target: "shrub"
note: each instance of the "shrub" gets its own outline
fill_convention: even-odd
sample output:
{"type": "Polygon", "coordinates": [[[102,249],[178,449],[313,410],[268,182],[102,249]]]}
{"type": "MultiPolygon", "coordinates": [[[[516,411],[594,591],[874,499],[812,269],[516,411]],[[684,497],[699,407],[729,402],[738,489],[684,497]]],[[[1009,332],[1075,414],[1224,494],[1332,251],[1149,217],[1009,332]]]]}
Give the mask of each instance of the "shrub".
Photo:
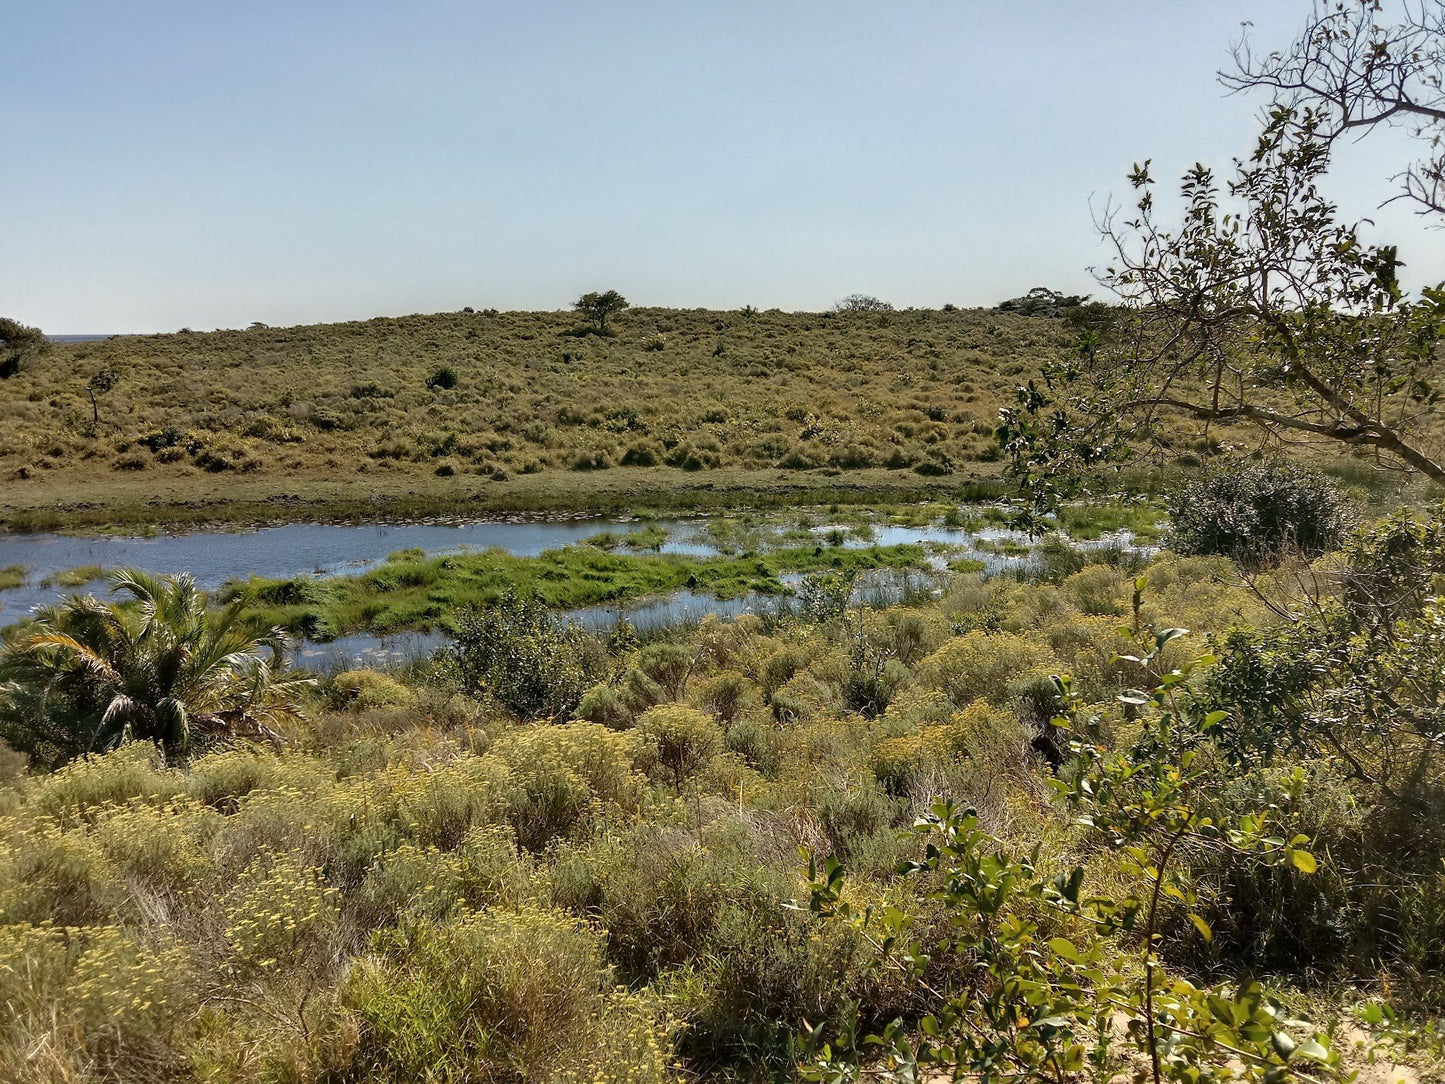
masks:
{"type": "Polygon", "coordinates": [[[109,813],[96,824],[93,836],[103,854],[132,883],[160,893],[177,893],[201,880],[210,869],[206,848],[221,819],[215,811],[190,799],[179,799],[163,809],[139,805],[109,813]]]}
{"type": "Polygon", "coordinates": [[[282,854],[260,853],[239,876],[225,911],[224,937],[238,968],[244,973],[281,972],[314,964],[327,948],[337,926],[339,914],[339,893],[326,884],[320,869],[310,865],[297,851],[282,854]]]}
{"type": "Polygon", "coordinates": [[[360,1080],[399,1081],[546,1080],[554,1068],[568,1060],[568,1049],[582,1046],[592,1018],[602,1005],[609,978],[598,936],[563,915],[532,909],[473,912],[442,924],[410,923],[376,938],[381,957],[358,966],[342,997],[361,1022],[360,1042],[353,1065],[360,1080]]]}
{"type": "Polygon", "coordinates": [[[674,704],[656,707],[643,714],[638,721],[638,729],[647,739],[661,772],[680,794],[684,783],[699,772],[720,748],[722,736],[717,724],[708,716],[694,708],[674,704]]]}
{"type": "Polygon", "coordinates": [[[752,684],[743,674],[729,671],[717,674],[701,685],[696,691],[695,698],[699,706],[713,715],[725,726],[731,726],[743,712],[755,705],[756,699],[752,684]]]}
{"type": "Polygon", "coordinates": [[[1352,519],[1346,497],[1335,483],[1319,472],[1291,466],[1262,464],[1235,464],[1226,469],[1215,470],[1183,487],[1168,500],[1171,518],[1170,545],[1180,553],[1194,555],[1222,555],[1248,565],[1268,563],[1291,551],[1311,558],[1336,547],[1344,540],[1352,519]]]}
{"type": "Polygon", "coordinates": [[[663,642],[646,645],[638,654],[636,668],[657,684],[667,696],[675,698],[681,695],[694,666],[693,650],[683,644],[663,642]]]}
{"type": "Polygon", "coordinates": [[[583,696],[577,708],[578,718],[616,730],[626,729],[633,724],[633,715],[622,694],[615,686],[604,683],[593,686],[583,696]]]}
{"type": "Polygon", "coordinates": [[[952,474],[955,469],[955,464],[951,456],[938,447],[931,447],[926,450],[924,459],[913,468],[915,473],[925,476],[934,477],[944,476],[952,474]]]}
{"type": "Polygon", "coordinates": [[[435,370],[426,380],[426,385],[429,390],[449,390],[457,387],[459,380],[458,372],[450,366],[444,366],[435,370]]]}
{"type": "Polygon", "coordinates": [[[178,1041],[195,1008],[195,987],[188,979],[189,960],[182,946],[146,947],[118,927],[105,927],[94,931],[86,938],[71,977],[70,997],[83,1048],[98,1065],[97,1079],[166,1079],[184,1063],[183,1044],[178,1041]]]}
{"type": "Polygon", "coordinates": [[[0,850],[0,922],[54,923],[64,927],[92,925],[111,920],[123,905],[127,894],[116,869],[84,830],[61,830],[43,820],[11,835],[0,850]]]}
{"type": "Polygon", "coordinates": [[[634,731],[617,732],[589,721],[550,726],[536,725],[518,727],[503,735],[493,744],[488,757],[503,762],[510,770],[506,792],[507,814],[523,846],[537,850],[553,839],[568,834],[588,814],[609,804],[627,809],[635,808],[642,789],[634,768],[641,751],[641,743],[634,731]]]}
{"type": "Polygon", "coordinates": [[[563,622],[540,602],[508,593],[495,606],[462,612],[457,619],[456,640],[449,652],[465,694],[489,698],[523,717],[564,718],[572,714],[588,687],[599,677],[603,662],[599,646],[580,630],[563,622]]]}
{"type": "Polygon", "coordinates": [[[647,467],[655,466],[662,461],[664,451],[661,445],[655,441],[649,440],[641,440],[629,445],[623,454],[620,462],[624,466],[647,467]]]}
{"type": "Polygon", "coordinates": [[[120,749],[107,755],[85,757],[72,762],[44,779],[34,800],[35,808],[41,813],[65,819],[73,819],[93,815],[97,808],[109,804],[124,804],[133,799],[162,802],[184,791],[186,782],[179,772],[157,767],[154,748],[141,744],[120,749]]]}
{"type": "Polygon", "coordinates": [[[336,674],[329,682],[330,699],[335,706],[361,711],[391,707],[409,707],[415,705],[416,697],[412,691],[391,676],[369,669],[355,669],[336,674]]]}
{"type": "Polygon", "coordinates": [[[293,754],[284,758],[253,748],[238,748],[214,752],[192,761],[186,774],[188,794],[205,804],[233,813],[240,799],[258,789],[285,786],[308,790],[318,790],[322,781],[331,782],[335,770],[315,760],[293,754]]]}
{"type": "Polygon", "coordinates": [[[1012,633],[991,633],[975,630],[948,641],[921,662],[918,669],[919,680],[928,687],[942,691],[959,707],[965,706],[978,699],[1001,703],[1007,700],[1010,689],[1017,680],[1058,669],[1058,662],[1046,646],[1012,633]]]}
{"type": "Polygon", "coordinates": [[[892,312],[894,307],[892,304],[870,295],[854,293],[837,301],[833,307],[832,311],[838,313],[877,313],[892,312]]]}
{"type": "Polygon", "coordinates": [[[378,858],[367,873],[355,911],[358,924],[368,929],[397,922],[398,918],[441,920],[453,915],[462,907],[478,908],[492,905],[515,892],[526,871],[511,834],[504,827],[492,826],[472,829],[457,850],[449,852],[408,842],[378,858]]]}
{"type": "Polygon", "coordinates": [[[569,464],[569,469],[581,472],[604,470],[609,469],[612,465],[611,457],[606,450],[598,449],[589,449],[577,452],[572,458],[569,464]]]}

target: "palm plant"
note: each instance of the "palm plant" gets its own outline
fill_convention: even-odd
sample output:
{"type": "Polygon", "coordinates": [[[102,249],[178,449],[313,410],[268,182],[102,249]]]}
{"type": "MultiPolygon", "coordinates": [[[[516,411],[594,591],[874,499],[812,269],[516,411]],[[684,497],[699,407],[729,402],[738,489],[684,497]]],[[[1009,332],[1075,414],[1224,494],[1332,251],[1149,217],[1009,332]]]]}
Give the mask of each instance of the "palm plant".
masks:
{"type": "Polygon", "coordinates": [[[79,596],[40,610],[33,622],[0,648],[0,737],[37,760],[56,762],[113,748],[129,739],[153,741],[169,754],[184,754],[199,736],[216,735],[275,739],[274,723],[295,712],[294,695],[308,682],[286,676],[279,628],[257,635],[237,606],[214,612],[191,576],[164,577],[123,569],[110,576],[110,587],[122,599],[115,603],[79,596]]]}

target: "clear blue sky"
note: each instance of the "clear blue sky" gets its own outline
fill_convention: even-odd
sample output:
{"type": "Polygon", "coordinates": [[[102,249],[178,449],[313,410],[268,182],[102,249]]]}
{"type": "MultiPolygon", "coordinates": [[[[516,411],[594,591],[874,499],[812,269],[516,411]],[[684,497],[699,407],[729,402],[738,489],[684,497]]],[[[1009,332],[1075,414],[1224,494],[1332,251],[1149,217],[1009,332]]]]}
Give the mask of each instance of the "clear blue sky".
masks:
{"type": "MultiPolygon", "coordinates": [[[[869,292],[900,305],[990,304],[1040,283],[1085,292],[1094,286],[1086,268],[1102,260],[1089,203],[1123,191],[1129,163],[1150,156],[1166,178],[1198,159],[1223,165],[1251,143],[1255,102],[1224,96],[1212,77],[1246,17],[1261,42],[1285,44],[1304,15],[1305,0],[926,2],[492,3],[427,1],[2,2],[0,311],[58,334],[296,323],[463,307],[560,308],[585,289],[619,288],[636,304],[821,308],[850,292],[869,292]]],[[[1333,194],[1350,213],[1373,213],[1400,161],[1376,141],[1340,168],[1333,194]]],[[[1400,207],[1379,215],[1417,277],[1445,278],[1445,244],[1400,207]]]]}

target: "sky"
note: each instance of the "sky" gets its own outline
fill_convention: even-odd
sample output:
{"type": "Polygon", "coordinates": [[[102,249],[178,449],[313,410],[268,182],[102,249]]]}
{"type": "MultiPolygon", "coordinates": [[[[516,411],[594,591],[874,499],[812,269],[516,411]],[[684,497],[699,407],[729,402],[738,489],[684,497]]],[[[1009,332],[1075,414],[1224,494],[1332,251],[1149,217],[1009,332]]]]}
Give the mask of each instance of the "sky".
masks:
{"type": "MultiPolygon", "coordinates": [[[[0,313],[60,334],[280,325],[474,308],[561,309],[585,290],[617,288],[637,305],[822,309],[851,292],[871,293],[898,306],[990,305],[1037,285],[1098,294],[1089,269],[1105,260],[1090,210],[1127,193],[1128,166],[1149,157],[1162,180],[1199,161],[1225,167],[1252,144],[1259,101],[1226,95],[1214,78],[1245,19],[1259,44],[1285,46],[1304,19],[1306,0],[997,0],[593,2],[438,0],[187,0],[183,3],[0,0],[4,55],[0,89],[0,313]]],[[[1374,217],[1380,236],[1399,244],[1413,284],[1445,279],[1445,240],[1399,204],[1377,210],[1409,148],[1389,135],[1346,149],[1329,189],[1347,215],[1374,217]]]]}

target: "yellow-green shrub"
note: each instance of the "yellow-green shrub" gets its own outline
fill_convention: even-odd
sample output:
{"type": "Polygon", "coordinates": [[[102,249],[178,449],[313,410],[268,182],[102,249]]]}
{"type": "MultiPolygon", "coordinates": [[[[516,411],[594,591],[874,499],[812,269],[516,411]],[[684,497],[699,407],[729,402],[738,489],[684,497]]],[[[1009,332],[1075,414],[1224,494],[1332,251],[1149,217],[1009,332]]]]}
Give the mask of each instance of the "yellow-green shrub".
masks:
{"type": "Polygon", "coordinates": [[[517,727],[497,739],[489,753],[510,769],[506,798],[508,815],[523,846],[533,850],[573,831],[584,818],[608,805],[634,809],[642,793],[642,781],[634,767],[643,749],[636,731],[617,732],[596,723],[576,722],[562,725],[533,724],[517,727]]]}
{"type": "Polygon", "coordinates": [[[189,794],[206,804],[233,811],[237,801],[258,788],[292,787],[312,790],[334,780],[336,769],[316,759],[292,752],[281,754],[253,748],[235,748],[210,753],[192,760],[185,775],[189,794]]]}
{"type": "Polygon", "coordinates": [[[239,877],[225,909],[224,933],[227,945],[239,970],[244,973],[286,971],[312,962],[328,948],[337,928],[339,913],[339,891],[326,884],[321,870],[296,852],[258,855],[239,877]]]}
{"type": "Polygon", "coordinates": [[[156,750],[146,742],[126,744],[112,753],[76,759],[42,780],[33,800],[34,808],[40,813],[69,819],[86,816],[99,806],[126,803],[134,798],[159,804],[185,791],[185,779],[179,771],[158,767],[156,750]]]}
{"type": "Polygon", "coordinates": [[[680,793],[685,782],[699,771],[718,751],[722,743],[722,733],[717,723],[710,717],[697,709],[678,704],[669,704],[650,709],[638,719],[638,731],[644,735],[656,771],[680,793]]]}
{"type": "Polygon", "coordinates": [[[65,927],[98,924],[110,920],[123,908],[127,895],[118,871],[84,829],[64,829],[48,818],[21,825],[12,820],[6,823],[3,843],[0,847],[0,922],[51,922],[65,927]]]}
{"type": "Polygon", "coordinates": [[[473,829],[456,850],[448,852],[408,843],[379,857],[368,872],[356,905],[357,922],[365,929],[395,921],[400,915],[442,918],[464,907],[479,908],[519,894],[528,869],[518,854],[513,834],[499,825],[473,829]]]}
{"type": "Polygon", "coordinates": [[[379,1081],[462,1082],[495,1079],[539,1080],[569,1061],[568,1052],[584,1045],[611,984],[598,935],[562,914],[534,909],[512,910],[491,909],[439,923],[409,923],[377,940],[381,955],[357,966],[344,991],[345,1002],[361,1021],[360,1043],[353,1069],[360,1079],[379,1081]]]}
{"type": "Polygon", "coordinates": [[[128,880],[153,890],[176,892],[202,879],[209,869],[208,844],[223,819],[215,811],[192,800],[177,799],[163,807],[135,804],[105,813],[98,818],[92,835],[100,850],[128,880]]]}
{"type": "Polygon", "coordinates": [[[953,702],[961,707],[981,698],[1000,703],[1006,700],[1009,688],[1018,679],[1057,670],[1059,663],[1047,646],[1031,639],[1009,632],[989,633],[975,630],[950,640],[920,663],[917,676],[925,686],[945,692],[953,702]]]}
{"type": "Polygon", "coordinates": [[[178,944],[149,947],[116,926],[91,930],[76,961],[71,979],[70,997],[86,1051],[112,1070],[114,1079],[137,1079],[167,1063],[184,1063],[188,1058],[179,1034],[188,1026],[195,1004],[195,984],[190,978],[189,952],[178,944]]]}
{"type": "Polygon", "coordinates": [[[416,703],[416,696],[411,690],[391,676],[374,670],[361,668],[337,673],[329,682],[333,701],[338,705],[360,712],[379,708],[410,707],[416,703]]]}

